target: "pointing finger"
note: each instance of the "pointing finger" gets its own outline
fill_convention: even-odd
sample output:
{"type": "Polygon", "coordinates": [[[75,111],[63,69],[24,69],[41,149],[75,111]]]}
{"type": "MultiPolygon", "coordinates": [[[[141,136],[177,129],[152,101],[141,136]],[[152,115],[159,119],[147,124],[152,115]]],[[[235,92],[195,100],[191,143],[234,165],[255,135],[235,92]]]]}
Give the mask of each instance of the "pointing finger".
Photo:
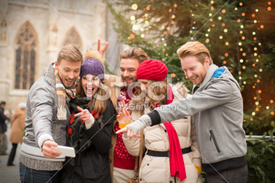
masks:
{"type": "Polygon", "coordinates": [[[77,109],[82,112],[83,110],[81,107],[77,106],[77,109]]]}
{"type": "Polygon", "coordinates": [[[121,129],[116,132],[116,134],[122,133],[127,131],[128,129],[129,128],[125,127],[121,129]]]}

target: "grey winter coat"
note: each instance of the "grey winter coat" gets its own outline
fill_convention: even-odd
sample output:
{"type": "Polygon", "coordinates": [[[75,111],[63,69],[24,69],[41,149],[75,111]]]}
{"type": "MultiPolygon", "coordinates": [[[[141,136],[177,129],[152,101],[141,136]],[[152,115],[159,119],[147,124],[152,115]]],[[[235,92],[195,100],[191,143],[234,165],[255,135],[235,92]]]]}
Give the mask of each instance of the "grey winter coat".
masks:
{"type": "Polygon", "coordinates": [[[27,115],[25,123],[25,130],[26,134],[23,139],[23,143],[21,149],[20,162],[26,166],[32,169],[41,170],[59,170],[62,166],[62,164],[65,159],[64,157],[60,156],[56,158],[52,159],[44,157],[40,149],[44,141],[48,139],[54,140],[57,144],[62,145],[66,145],[66,126],[70,118],[70,112],[67,106],[67,120],[57,120],[57,98],[55,86],[55,78],[53,65],[51,64],[46,70],[44,76],[34,83],[30,90],[28,94],[27,101],[26,111],[27,115]]]}
{"type": "MultiPolygon", "coordinates": [[[[166,105],[156,109],[151,115],[151,119],[156,119],[153,117],[157,112],[162,122],[171,121],[182,118],[185,116],[195,114],[195,120],[198,144],[202,158],[202,162],[206,171],[206,172],[241,167],[246,164],[244,157],[247,151],[245,136],[245,133],[242,126],[243,122],[243,102],[238,83],[225,66],[218,69],[217,65],[211,64],[205,77],[199,88],[195,94],[187,96],[186,98],[173,103],[170,105],[166,105]]],[[[152,120],[152,124],[158,124],[160,121],[152,120]]]]}

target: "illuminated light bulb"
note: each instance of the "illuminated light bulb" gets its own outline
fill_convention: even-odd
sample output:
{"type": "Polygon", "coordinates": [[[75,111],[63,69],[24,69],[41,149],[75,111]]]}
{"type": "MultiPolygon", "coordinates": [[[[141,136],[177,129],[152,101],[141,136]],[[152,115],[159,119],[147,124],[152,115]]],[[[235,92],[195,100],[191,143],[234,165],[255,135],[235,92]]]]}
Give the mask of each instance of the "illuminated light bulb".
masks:
{"type": "Polygon", "coordinates": [[[138,26],[137,25],[133,25],[132,28],[134,30],[138,30],[138,26]]]}
{"type": "Polygon", "coordinates": [[[137,4],[133,4],[132,7],[133,10],[137,10],[138,6],[137,4]]]}

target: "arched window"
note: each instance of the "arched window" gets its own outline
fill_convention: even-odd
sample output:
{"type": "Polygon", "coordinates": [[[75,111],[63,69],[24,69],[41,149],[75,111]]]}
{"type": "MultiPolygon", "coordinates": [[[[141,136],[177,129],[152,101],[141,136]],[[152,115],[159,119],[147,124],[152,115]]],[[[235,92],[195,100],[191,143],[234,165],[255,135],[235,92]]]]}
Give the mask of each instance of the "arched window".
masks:
{"type": "Polygon", "coordinates": [[[76,46],[81,52],[82,46],[82,44],[81,39],[79,35],[75,29],[76,28],[72,28],[67,32],[64,43],[63,42],[63,46],[69,45],[70,44],[76,46]]]}
{"type": "Polygon", "coordinates": [[[26,21],[20,28],[17,34],[16,38],[16,42],[15,65],[15,77],[14,88],[17,89],[26,89],[26,90],[30,89],[30,88],[34,82],[36,57],[37,51],[37,38],[36,33],[33,27],[30,23],[29,21],[26,21]]]}

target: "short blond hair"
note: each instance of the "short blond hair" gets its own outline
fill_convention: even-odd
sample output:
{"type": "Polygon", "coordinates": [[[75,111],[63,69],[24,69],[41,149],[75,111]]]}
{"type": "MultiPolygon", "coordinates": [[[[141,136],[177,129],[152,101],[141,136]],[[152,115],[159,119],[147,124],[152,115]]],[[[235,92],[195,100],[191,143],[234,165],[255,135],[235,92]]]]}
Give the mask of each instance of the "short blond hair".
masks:
{"type": "Polygon", "coordinates": [[[59,65],[61,63],[59,62],[63,59],[67,59],[66,60],[74,62],[79,62],[80,60],[82,64],[83,60],[83,57],[81,53],[78,48],[72,45],[68,45],[64,47],[59,51],[57,61],[59,65]]]}
{"type": "Polygon", "coordinates": [[[180,59],[182,59],[187,56],[196,56],[201,63],[203,64],[205,60],[205,57],[208,57],[210,62],[209,64],[212,64],[213,62],[213,61],[210,54],[209,50],[205,47],[205,45],[197,41],[189,41],[180,47],[177,51],[177,53],[180,59]]]}
{"type": "Polygon", "coordinates": [[[146,53],[141,48],[135,47],[133,47],[127,50],[124,50],[124,51],[120,53],[120,60],[129,58],[136,59],[138,60],[139,64],[145,60],[147,60],[147,56],[148,57],[146,53]]]}

